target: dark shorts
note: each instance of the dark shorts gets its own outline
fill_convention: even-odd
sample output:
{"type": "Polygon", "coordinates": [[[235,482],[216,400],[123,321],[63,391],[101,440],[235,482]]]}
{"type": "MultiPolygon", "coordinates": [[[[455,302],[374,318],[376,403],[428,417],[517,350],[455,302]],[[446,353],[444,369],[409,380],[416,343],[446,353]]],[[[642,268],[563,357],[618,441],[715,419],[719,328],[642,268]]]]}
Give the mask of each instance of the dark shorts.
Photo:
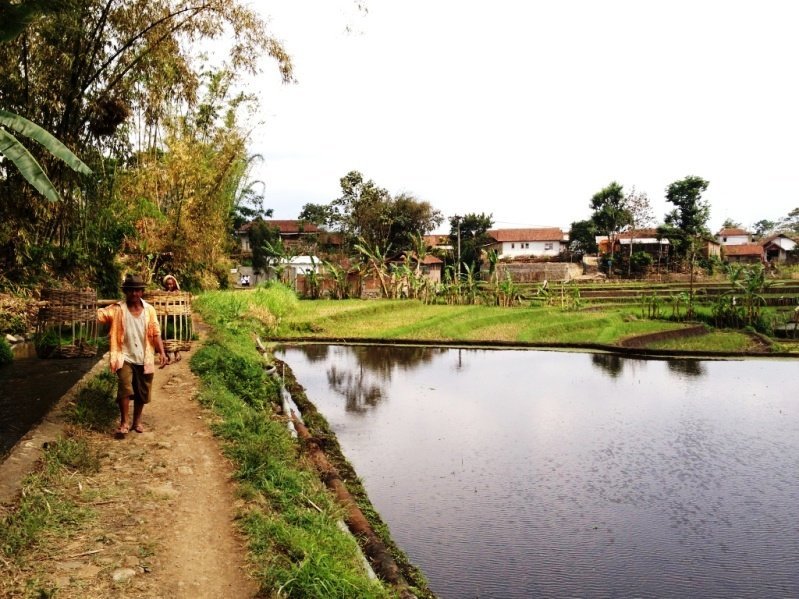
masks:
{"type": "Polygon", "coordinates": [[[117,371],[118,381],[118,385],[117,400],[132,396],[137,403],[149,403],[151,398],[151,388],[154,374],[144,374],[144,366],[125,362],[121,368],[117,371]]]}

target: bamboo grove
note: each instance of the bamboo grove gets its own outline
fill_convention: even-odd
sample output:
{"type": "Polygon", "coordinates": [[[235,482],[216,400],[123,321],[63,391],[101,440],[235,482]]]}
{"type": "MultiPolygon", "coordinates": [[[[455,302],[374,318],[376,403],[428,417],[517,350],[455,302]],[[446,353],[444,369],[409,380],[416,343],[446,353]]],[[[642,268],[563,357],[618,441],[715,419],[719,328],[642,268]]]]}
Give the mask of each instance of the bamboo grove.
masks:
{"type": "Polygon", "coordinates": [[[179,270],[189,287],[215,288],[225,278],[233,221],[240,206],[263,201],[253,190],[247,146],[248,132],[243,125],[256,100],[237,89],[243,75],[259,72],[262,57],[272,57],[284,81],[293,80],[291,59],[254,12],[236,0],[212,0],[196,3],[173,0],[66,0],[55,3],[0,43],[0,108],[30,120],[59,139],[91,169],[92,175],[75,172],[34,143],[26,146],[48,175],[61,198],[58,202],[41,196],[7,161],[0,159],[0,288],[28,287],[54,280],[98,287],[102,291],[115,291],[122,269],[135,269],[155,277],[168,270],[179,270]],[[212,65],[201,58],[206,42],[222,38],[231,40],[225,63],[212,65]]]}

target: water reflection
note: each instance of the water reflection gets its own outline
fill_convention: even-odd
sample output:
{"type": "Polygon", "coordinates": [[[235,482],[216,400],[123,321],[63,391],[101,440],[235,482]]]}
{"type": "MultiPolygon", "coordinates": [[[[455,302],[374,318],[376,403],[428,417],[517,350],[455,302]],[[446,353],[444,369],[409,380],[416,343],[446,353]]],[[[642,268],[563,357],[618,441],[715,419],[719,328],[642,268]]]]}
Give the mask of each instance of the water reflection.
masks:
{"type": "Polygon", "coordinates": [[[346,399],[346,411],[351,412],[362,412],[370,407],[376,406],[383,397],[383,391],[379,383],[370,380],[362,367],[356,374],[348,369],[340,370],[335,364],[327,369],[327,378],[331,389],[346,399]]]}
{"type": "Polygon", "coordinates": [[[509,351],[379,348],[331,347],[326,361],[312,363],[301,350],[285,349],[282,356],[333,429],[397,542],[421,568],[441,599],[468,597],[728,597],[799,596],[799,546],[796,541],[795,508],[799,495],[799,414],[793,361],[704,362],[695,360],[653,361],[606,355],[532,351],[509,351]]]}
{"type": "MultiPolygon", "coordinates": [[[[591,355],[591,361],[593,365],[613,378],[618,378],[622,373],[625,368],[634,368],[639,365],[646,363],[646,360],[625,357],[617,354],[597,353],[591,355]]],[[[692,359],[676,360],[669,360],[665,362],[670,371],[688,377],[700,377],[705,375],[705,369],[702,361],[692,359]]]]}
{"type": "Polygon", "coordinates": [[[591,361],[594,366],[603,371],[613,378],[619,377],[624,367],[625,359],[616,354],[606,354],[598,353],[596,354],[591,354],[591,361]]]}
{"type": "Polygon", "coordinates": [[[706,373],[702,362],[698,360],[671,360],[667,362],[668,369],[675,373],[684,375],[688,377],[703,377],[706,373]]]}
{"type": "MultiPolygon", "coordinates": [[[[333,354],[340,357],[345,354],[359,364],[357,369],[346,368],[341,370],[336,360],[332,360],[326,370],[327,379],[330,389],[346,400],[346,411],[360,413],[376,406],[387,397],[386,386],[391,382],[394,371],[407,371],[432,362],[436,357],[447,351],[443,348],[419,347],[363,346],[343,346],[335,348],[333,354]]],[[[309,363],[325,362],[331,354],[330,346],[307,344],[295,348],[305,356],[309,363]]]]}

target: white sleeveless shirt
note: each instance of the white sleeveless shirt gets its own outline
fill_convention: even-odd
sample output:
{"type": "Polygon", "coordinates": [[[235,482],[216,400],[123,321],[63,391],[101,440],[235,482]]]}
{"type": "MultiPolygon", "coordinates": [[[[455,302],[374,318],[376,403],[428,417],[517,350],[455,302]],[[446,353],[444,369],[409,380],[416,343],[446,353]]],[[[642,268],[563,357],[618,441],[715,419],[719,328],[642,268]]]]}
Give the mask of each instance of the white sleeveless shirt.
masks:
{"type": "Polygon", "coordinates": [[[122,350],[124,361],[134,364],[140,365],[144,364],[146,320],[144,308],[138,316],[133,316],[130,312],[126,304],[123,303],[123,310],[124,336],[122,350]]]}

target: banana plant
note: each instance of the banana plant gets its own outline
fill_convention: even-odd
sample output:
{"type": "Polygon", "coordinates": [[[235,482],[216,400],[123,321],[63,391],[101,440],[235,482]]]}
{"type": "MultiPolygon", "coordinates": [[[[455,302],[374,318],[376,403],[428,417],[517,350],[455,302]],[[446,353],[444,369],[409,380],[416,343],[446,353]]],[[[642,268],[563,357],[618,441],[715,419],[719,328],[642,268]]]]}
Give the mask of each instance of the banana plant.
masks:
{"type": "Polygon", "coordinates": [[[27,181],[51,202],[61,201],[61,196],[38,162],[12,132],[29,138],[39,143],[55,157],[61,160],[77,172],[87,175],[93,174],[91,169],[76,156],[59,140],[42,128],[28,120],[16,114],[0,109],[0,155],[11,161],[27,181]]]}

